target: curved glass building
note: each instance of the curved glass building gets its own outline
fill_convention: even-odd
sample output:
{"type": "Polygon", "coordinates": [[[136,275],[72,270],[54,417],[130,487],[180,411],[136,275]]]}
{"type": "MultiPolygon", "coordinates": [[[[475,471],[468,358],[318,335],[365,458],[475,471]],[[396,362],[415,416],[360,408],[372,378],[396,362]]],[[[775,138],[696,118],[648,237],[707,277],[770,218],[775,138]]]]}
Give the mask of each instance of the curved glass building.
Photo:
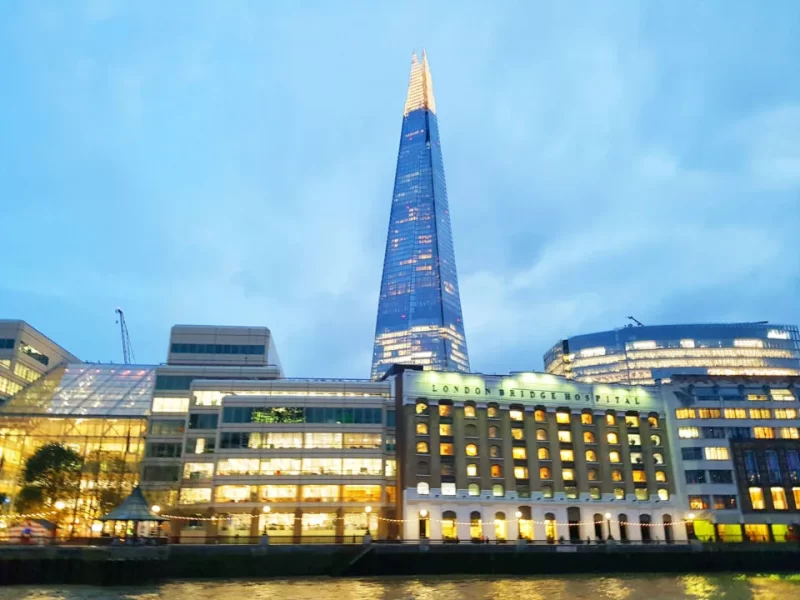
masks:
{"type": "Polygon", "coordinates": [[[559,342],[544,355],[545,372],[585,382],[622,383],[641,385],[655,384],[657,380],[667,383],[673,374],[687,374],[765,376],[785,376],[800,375],[800,335],[797,326],[771,324],[767,322],[750,323],[629,326],[614,330],[575,336],[559,342]]]}

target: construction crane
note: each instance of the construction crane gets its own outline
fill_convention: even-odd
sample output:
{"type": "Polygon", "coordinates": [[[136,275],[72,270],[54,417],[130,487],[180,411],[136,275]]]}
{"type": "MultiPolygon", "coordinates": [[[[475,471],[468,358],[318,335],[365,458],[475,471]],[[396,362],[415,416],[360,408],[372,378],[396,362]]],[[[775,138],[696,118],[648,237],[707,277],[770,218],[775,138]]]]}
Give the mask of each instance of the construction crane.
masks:
{"type": "Polygon", "coordinates": [[[124,314],[121,308],[117,307],[115,313],[119,315],[117,321],[120,327],[121,338],[123,354],[123,360],[124,364],[131,364],[135,362],[135,358],[124,314]]]}
{"type": "Polygon", "coordinates": [[[642,323],[634,317],[632,316],[627,316],[627,320],[628,319],[634,322],[639,326],[644,326],[643,323],[642,323]]]}

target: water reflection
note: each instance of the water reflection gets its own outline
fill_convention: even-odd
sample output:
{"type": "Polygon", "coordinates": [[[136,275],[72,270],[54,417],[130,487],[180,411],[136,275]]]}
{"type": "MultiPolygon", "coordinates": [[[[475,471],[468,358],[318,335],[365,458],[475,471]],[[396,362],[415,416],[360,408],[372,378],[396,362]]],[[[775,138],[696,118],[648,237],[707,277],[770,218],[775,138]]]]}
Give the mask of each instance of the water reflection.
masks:
{"type": "Polygon", "coordinates": [[[729,600],[747,599],[774,600],[796,597],[800,594],[800,577],[774,576],[747,577],[733,574],[715,575],[692,575],[678,576],[651,576],[629,575],[607,577],[581,576],[514,578],[418,578],[337,579],[317,578],[285,580],[213,582],[208,581],[178,582],[148,587],[103,588],[80,586],[41,587],[22,586],[3,589],[0,598],[11,600],[221,600],[225,598],[245,598],[249,600],[319,600],[326,597],[344,600],[577,600],[661,600],[687,598],[700,600],[722,598],[729,600]]]}

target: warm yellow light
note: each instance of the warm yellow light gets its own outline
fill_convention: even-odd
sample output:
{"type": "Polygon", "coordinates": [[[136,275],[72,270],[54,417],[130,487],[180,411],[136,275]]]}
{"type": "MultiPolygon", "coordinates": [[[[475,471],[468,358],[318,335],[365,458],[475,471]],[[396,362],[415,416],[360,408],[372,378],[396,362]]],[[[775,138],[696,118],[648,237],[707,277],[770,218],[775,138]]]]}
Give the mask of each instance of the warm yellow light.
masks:
{"type": "Polygon", "coordinates": [[[522,512],[520,511],[516,511],[515,516],[518,520],[519,519],[522,517],[522,512]]]}
{"type": "Polygon", "coordinates": [[[99,522],[96,522],[91,525],[91,531],[95,533],[99,533],[102,532],[103,528],[103,524],[99,522]]]}
{"type": "Polygon", "coordinates": [[[423,509],[419,511],[419,513],[420,517],[424,518],[427,517],[428,513],[428,511],[424,509],[423,509]]]}
{"type": "Polygon", "coordinates": [[[688,519],[690,520],[694,520],[695,518],[695,514],[693,513],[689,513],[688,515],[688,519]]]}
{"type": "Polygon", "coordinates": [[[56,510],[60,510],[59,511],[64,509],[66,505],[64,502],[59,500],[59,501],[56,502],[54,506],[55,506],[56,510]]]}
{"type": "Polygon", "coordinates": [[[262,508],[262,510],[264,513],[268,513],[271,511],[271,507],[267,505],[262,508]]]}
{"type": "Polygon", "coordinates": [[[162,508],[158,505],[154,505],[150,508],[152,512],[157,514],[160,513],[161,509],[162,508]]]}
{"type": "Polygon", "coordinates": [[[604,515],[606,519],[610,519],[612,517],[611,513],[607,512],[606,511],[605,515],[604,515]]]}
{"type": "Polygon", "coordinates": [[[365,509],[364,509],[367,514],[371,513],[372,509],[372,507],[370,506],[366,506],[365,509]]]}

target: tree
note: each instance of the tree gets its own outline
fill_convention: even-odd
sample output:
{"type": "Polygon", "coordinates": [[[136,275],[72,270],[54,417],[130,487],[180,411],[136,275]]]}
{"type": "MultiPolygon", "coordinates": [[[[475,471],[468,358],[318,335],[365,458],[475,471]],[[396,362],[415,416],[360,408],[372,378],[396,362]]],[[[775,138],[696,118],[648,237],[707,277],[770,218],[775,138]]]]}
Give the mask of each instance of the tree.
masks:
{"type": "Polygon", "coordinates": [[[24,487],[39,488],[42,505],[51,506],[59,499],[74,499],[79,488],[82,469],[82,460],[79,454],[68,448],[58,443],[50,443],[39,448],[26,462],[23,474],[23,481],[28,485],[24,487]]]}
{"type": "Polygon", "coordinates": [[[16,496],[15,504],[16,511],[21,514],[42,512],[44,501],[41,488],[33,486],[23,486],[16,496]]]}

